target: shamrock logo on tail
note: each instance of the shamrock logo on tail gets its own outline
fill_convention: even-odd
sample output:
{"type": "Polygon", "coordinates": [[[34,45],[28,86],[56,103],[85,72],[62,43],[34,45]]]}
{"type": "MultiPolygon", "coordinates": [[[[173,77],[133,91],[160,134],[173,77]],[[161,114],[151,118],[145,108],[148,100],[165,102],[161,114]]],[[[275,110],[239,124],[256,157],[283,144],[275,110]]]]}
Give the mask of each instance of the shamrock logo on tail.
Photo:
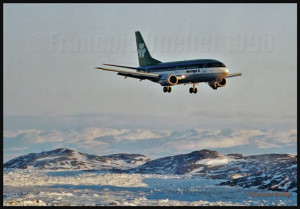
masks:
{"type": "Polygon", "coordinates": [[[146,51],[145,47],[144,49],[144,45],[145,44],[141,43],[140,42],[138,51],[139,57],[140,58],[144,57],[144,55],[146,51]]]}

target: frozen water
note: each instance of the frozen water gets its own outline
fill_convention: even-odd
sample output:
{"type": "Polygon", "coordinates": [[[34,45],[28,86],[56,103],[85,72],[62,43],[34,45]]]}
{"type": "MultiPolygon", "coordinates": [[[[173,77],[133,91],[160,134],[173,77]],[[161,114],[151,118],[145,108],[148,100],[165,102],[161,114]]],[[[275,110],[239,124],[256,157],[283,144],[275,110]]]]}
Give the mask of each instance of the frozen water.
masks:
{"type": "Polygon", "coordinates": [[[252,194],[261,193],[269,193],[273,191],[260,190],[253,188],[243,188],[224,186],[217,186],[222,180],[217,180],[205,179],[201,177],[188,175],[180,175],[136,174],[119,174],[106,172],[86,171],[51,171],[17,170],[4,170],[3,177],[3,205],[48,205],[53,206],[57,205],[76,206],[117,205],[141,205],[145,206],[164,205],[192,205],[197,206],[208,205],[206,206],[214,205],[218,206],[224,205],[228,206],[235,205],[272,205],[297,206],[297,193],[291,193],[291,196],[271,197],[258,197],[252,194]]]}

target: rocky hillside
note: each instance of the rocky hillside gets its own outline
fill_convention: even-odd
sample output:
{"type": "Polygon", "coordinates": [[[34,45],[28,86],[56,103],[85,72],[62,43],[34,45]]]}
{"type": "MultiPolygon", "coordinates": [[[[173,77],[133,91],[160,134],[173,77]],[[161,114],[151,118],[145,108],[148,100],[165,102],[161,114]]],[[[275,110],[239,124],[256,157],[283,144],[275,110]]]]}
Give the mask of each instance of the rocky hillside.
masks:
{"type": "Polygon", "coordinates": [[[54,150],[45,152],[37,153],[33,153],[15,158],[5,163],[3,167],[6,168],[33,169],[58,170],[110,170],[115,169],[120,170],[124,170],[135,167],[141,165],[150,160],[151,159],[143,155],[135,154],[116,154],[105,156],[99,156],[82,153],[77,152],[73,150],[63,148],[59,148],[54,150]]]}
{"type": "Polygon", "coordinates": [[[204,149],[204,150],[191,152],[191,153],[160,158],[155,160],[150,161],[134,169],[130,170],[130,172],[139,173],[143,173],[166,174],[176,174],[180,175],[185,174],[196,173],[197,171],[205,166],[200,160],[205,159],[216,159],[218,164],[222,164],[224,160],[227,162],[227,159],[223,158],[218,152],[204,149]]]}
{"type": "Polygon", "coordinates": [[[206,150],[202,150],[200,151],[195,151],[188,154],[171,156],[153,160],[135,168],[129,170],[128,172],[149,174],[153,173],[158,174],[175,174],[179,175],[184,174],[199,175],[211,179],[225,179],[220,185],[238,186],[246,188],[253,187],[278,191],[293,191],[297,192],[297,156],[288,154],[268,154],[262,155],[244,156],[241,154],[234,154],[222,155],[216,151],[206,150]]]}
{"type": "Polygon", "coordinates": [[[234,161],[228,166],[221,173],[228,171],[235,172],[230,176],[226,176],[227,180],[220,185],[240,186],[246,188],[252,187],[256,187],[259,189],[265,189],[277,191],[293,191],[297,192],[297,157],[293,155],[285,154],[268,154],[266,155],[256,155],[252,156],[244,157],[244,160],[234,161]]]}

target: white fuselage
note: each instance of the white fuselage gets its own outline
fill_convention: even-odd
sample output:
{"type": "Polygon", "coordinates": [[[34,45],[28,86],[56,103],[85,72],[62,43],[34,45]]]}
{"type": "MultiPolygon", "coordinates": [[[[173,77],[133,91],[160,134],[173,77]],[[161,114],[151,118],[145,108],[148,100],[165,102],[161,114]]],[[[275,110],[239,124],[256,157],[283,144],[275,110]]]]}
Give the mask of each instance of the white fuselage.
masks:
{"type": "Polygon", "coordinates": [[[189,83],[208,82],[216,80],[219,80],[227,76],[229,70],[225,67],[205,68],[179,68],[167,70],[163,70],[157,69],[149,71],[152,73],[157,73],[160,75],[174,75],[179,78],[178,83],[179,84],[189,83]]]}

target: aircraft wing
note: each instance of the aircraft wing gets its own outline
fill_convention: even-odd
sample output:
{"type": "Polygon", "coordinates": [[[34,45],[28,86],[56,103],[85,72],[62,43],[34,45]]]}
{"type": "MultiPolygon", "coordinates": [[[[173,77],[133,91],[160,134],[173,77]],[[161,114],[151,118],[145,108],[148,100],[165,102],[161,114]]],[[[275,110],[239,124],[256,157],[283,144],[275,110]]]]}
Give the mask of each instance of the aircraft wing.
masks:
{"type": "Polygon", "coordinates": [[[144,80],[145,79],[151,80],[153,81],[157,81],[159,78],[159,74],[150,73],[142,72],[126,71],[113,69],[107,68],[98,67],[95,69],[101,69],[101,70],[117,72],[117,75],[121,75],[122,76],[135,78],[144,80]]]}
{"type": "Polygon", "coordinates": [[[237,76],[241,76],[243,74],[241,73],[236,73],[232,74],[228,74],[225,78],[236,77],[237,76]]]}

